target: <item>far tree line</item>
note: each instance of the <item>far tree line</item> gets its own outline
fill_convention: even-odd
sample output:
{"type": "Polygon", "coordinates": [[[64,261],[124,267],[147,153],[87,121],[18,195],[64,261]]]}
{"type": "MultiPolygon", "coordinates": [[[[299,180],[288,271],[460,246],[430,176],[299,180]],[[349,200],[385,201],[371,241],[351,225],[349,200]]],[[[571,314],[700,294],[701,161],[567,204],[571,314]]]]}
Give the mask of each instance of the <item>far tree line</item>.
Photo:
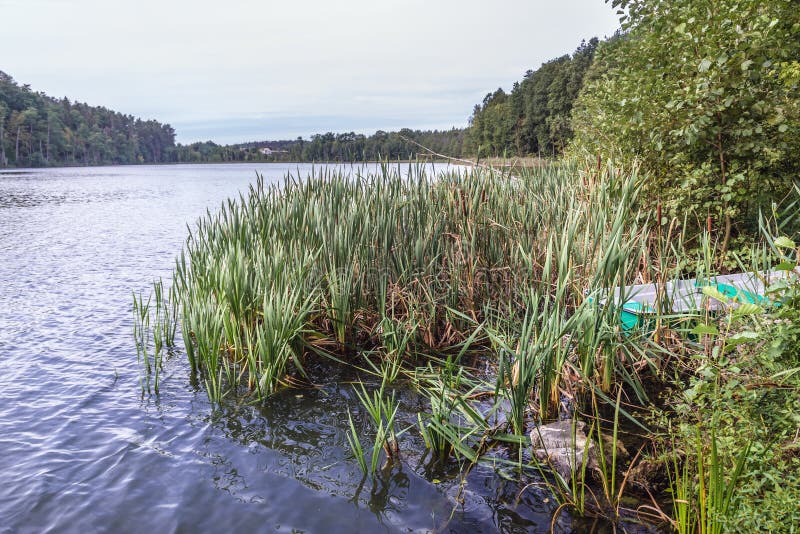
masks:
{"type": "Polygon", "coordinates": [[[559,155],[572,137],[570,113],[598,44],[597,38],[581,44],[572,56],[567,55],[545,63],[537,70],[529,70],[507,95],[501,88],[486,95],[482,103],[475,106],[469,127],[444,130],[415,130],[406,128],[396,132],[378,131],[371,135],[352,132],[314,134],[309,139],[271,140],[225,145],[211,141],[175,144],[175,131],[170,125],[137,118],[100,107],[51,97],[16,82],[8,75],[0,71],[0,167],[22,167],[151,163],[181,163],[271,161],[295,161],[299,162],[332,161],[353,162],[383,160],[407,160],[439,154],[457,158],[533,154],[542,156],[559,155]]]}
{"type": "Polygon", "coordinates": [[[171,161],[176,163],[266,161],[317,162],[357,162],[387,160],[407,160],[429,157],[434,153],[457,157],[462,156],[467,130],[454,128],[450,130],[421,130],[403,129],[397,132],[378,131],[369,136],[355,132],[314,134],[308,140],[301,137],[291,140],[265,141],[230,145],[219,145],[211,141],[201,142],[184,145],[179,144],[171,153],[171,161]]]}
{"type": "Polygon", "coordinates": [[[487,94],[481,103],[475,106],[467,128],[429,131],[406,129],[395,132],[378,131],[371,136],[352,132],[316,134],[307,139],[264,141],[230,145],[220,145],[210,141],[179,145],[171,153],[170,162],[295,161],[303,162],[326,161],[350,162],[423,158],[438,154],[456,158],[480,158],[496,156],[528,156],[553,157],[561,155],[574,136],[572,125],[572,109],[583,87],[584,77],[591,66],[600,41],[593,38],[581,43],[574,53],[548,61],[535,70],[528,70],[521,81],[516,83],[508,94],[501,88],[487,94]],[[262,150],[266,148],[270,149],[266,155],[262,150]]]}
{"type": "Polygon", "coordinates": [[[10,76],[0,70],[0,167],[33,167],[57,165],[92,165],[146,163],[159,163],[168,161],[170,151],[174,148],[175,132],[172,127],[153,120],[143,120],[104,108],[71,101],[67,98],[57,99],[32,90],[28,85],[20,85],[10,76]]]}

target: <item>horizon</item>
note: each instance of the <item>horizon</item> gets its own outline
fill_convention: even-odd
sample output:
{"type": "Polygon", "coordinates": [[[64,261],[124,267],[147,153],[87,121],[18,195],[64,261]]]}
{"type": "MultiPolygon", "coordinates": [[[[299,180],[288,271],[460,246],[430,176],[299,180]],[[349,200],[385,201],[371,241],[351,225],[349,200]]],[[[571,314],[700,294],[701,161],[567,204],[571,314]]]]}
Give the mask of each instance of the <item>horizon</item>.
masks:
{"type": "Polygon", "coordinates": [[[474,105],[499,86],[507,90],[530,69],[534,70],[546,61],[573,52],[582,40],[611,35],[620,26],[613,8],[601,0],[571,0],[557,3],[505,0],[488,10],[476,1],[458,3],[450,0],[432,5],[420,1],[375,4],[362,0],[350,2],[347,9],[315,0],[289,4],[266,5],[237,0],[223,5],[214,1],[138,2],[77,0],[68,4],[54,0],[0,0],[0,12],[5,20],[16,20],[0,34],[0,48],[16,51],[0,67],[17,81],[56,98],[66,98],[173,125],[180,144],[211,140],[223,144],[298,138],[328,131],[365,133],[403,129],[446,129],[466,127],[474,105]]]}

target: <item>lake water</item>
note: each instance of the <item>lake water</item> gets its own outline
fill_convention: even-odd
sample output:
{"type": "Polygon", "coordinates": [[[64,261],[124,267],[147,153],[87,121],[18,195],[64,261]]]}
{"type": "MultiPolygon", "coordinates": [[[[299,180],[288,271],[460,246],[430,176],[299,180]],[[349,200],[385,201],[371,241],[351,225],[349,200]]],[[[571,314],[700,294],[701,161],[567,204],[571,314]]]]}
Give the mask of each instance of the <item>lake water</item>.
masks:
{"type": "MultiPolygon", "coordinates": [[[[0,172],[0,493],[0,532],[217,532],[492,531],[549,531],[553,506],[535,486],[524,491],[517,502],[519,483],[480,465],[470,472],[458,505],[455,500],[459,486],[458,469],[432,474],[421,460],[418,439],[408,432],[403,465],[375,480],[364,480],[346,444],[347,412],[359,413],[346,370],[321,366],[312,370],[318,389],[284,391],[262,406],[227,405],[214,410],[203,392],[190,383],[188,363],[181,352],[168,361],[160,397],[141,396],[132,331],[131,292],[147,291],[154,277],[167,277],[193,222],[227,198],[246,191],[259,171],[267,181],[278,181],[289,171],[307,174],[310,165],[240,164],[47,169],[0,172]]],[[[404,396],[404,422],[412,423],[413,411],[424,406],[410,395],[404,396]]]]}

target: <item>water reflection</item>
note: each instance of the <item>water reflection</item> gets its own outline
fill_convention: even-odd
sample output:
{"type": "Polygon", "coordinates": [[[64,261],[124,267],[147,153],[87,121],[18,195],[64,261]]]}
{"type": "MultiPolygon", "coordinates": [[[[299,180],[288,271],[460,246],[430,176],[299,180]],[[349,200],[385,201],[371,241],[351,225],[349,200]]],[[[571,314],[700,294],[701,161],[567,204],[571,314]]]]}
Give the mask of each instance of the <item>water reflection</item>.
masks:
{"type": "MultiPolygon", "coordinates": [[[[530,531],[548,531],[552,514],[557,504],[541,497],[545,491],[528,491],[519,496],[521,485],[517,476],[506,475],[510,480],[499,476],[494,468],[479,466],[472,468],[464,484],[460,476],[465,466],[455,461],[434,465],[429,462],[421,438],[412,430],[400,437],[402,463],[379,469],[374,478],[362,474],[349,449],[346,436],[349,412],[367,447],[373,437],[366,416],[354,395],[351,384],[358,378],[348,370],[329,363],[307,368],[317,388],[283,391],[261,406],[248,406],[229,401],[205,420],[231,440],[240,443],[262,467],[250,473],[255,483],[227,463],[218,469],[214,481],[237,498],[251,500],[259,479],[265,475],[275,475],[298,482],[315,492],[346,499],[355,509],[369,509],[378,524],[388,530],[402,529],[448,531],[500,530],[509,532],[530,531]]],[[[399,405],[398,428],[411,427],[425,401],[412,391],[401,387],[398,392],[399,405]]]]}

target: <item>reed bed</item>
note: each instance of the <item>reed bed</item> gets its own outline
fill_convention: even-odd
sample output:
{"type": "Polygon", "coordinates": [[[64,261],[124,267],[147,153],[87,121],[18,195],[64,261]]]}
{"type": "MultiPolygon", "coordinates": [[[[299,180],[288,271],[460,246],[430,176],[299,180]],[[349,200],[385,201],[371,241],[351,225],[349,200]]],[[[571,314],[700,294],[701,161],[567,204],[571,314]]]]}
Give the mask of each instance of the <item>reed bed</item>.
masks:
{"type": "Polygon", "coordinates": [[[622,174],[609,168],[583,170],[572,164],[524,172],[515,177],[481,168],[430,175],[425,166],[382,166],[379,172],[349,175],[337,170],[323,170],[301,180],[289,175],[281,185],[266,186],[260,178],[246,194],[199,221],[177,263],[173,285],[179,304],[183,336],[192,367],[203,379],[211,399],[218,402],[225,394],[249,394],[260,401],[291,380],[302,378],[304,358],[322,352],[348,361],[364,350],[394,364],[418,363],[460,351],[469,338],[471,355],[478,354],[499,369],[508,383],[515,431],[523,433],[529,394],[535,391],[541,415],[553,414],[559,390],[569,379],[571,366],[607,392],[618,379],[636,384],[631,365],[653,356],[625,350],[626,340],[611,321],[604,328],[590,327],[603,319],[603,312],[586,297],[635,279],[646,244],[646,233],[635,207],[636,173],[622,174]],[[620,367],[622,353],[628,360],[620,367]]]}
{"type": "MultiPolygon", "coordinates": [[[[600,452],[599,466],[587,474],[586,458],[568,481],[545,465],[527,463],[546,478],[561,509],[618,520],[635,457],[622,473],[615,444],[622,422],[655,440],[655,435],[632,410],[653,409],[647,391],[706,375],[743,323],[764,310],[743,307],[718,319],[700,311],[675,315],[666,308],[656,311],[647,327],[624,331],[615,307],[599,305],[610,289],[643,282],[665,282],[687,272],[699,277],[712,275],[718,262],[710,235],[695,236],[689,248],[679,220],[666,223],[637,208],[641,181],[635,169],[561,162],[557,165],[521,169],[513,175],[488,168],[455,168],[433,175],[425,165],[382,165],[378,171],[325,169],[304,177],[288,175],[281,184],[268,185],[259,177],[249,191],[199,220],[178,259],[168,298],[160,281],[156,284],[153,305],[134,295],[136,344],[143,373],[143,390],[158,386],[162,347],[173,346],[178,322],[193,375],[203,383],[212,403],[231,396],[260,403],[281,388],[305,383],[304,364],[311,358],[327,357],[380,376],[380,388],[369,393],[362,385],[355,390],[374,430],[374,442],[363,445],[351,418],[348,440],[361,469],[373,476],[383,455],[387,467],[399,461],[398,436],[411,428],[396,429],[397,405],[391,384],[402,378],[430,401],[430,411],[417,414],[417,430],[433,462],[462,461],[467,471],[495,446],[515,447],[520,473],[529,430],[549,419],[591,420],[588,438],[600,452]]],[[[685,532],[687,524],[717,527],[705,512],[728,507],[745,461],[736,456],[734,478],[726,478],[715,448],[708,454],[698,439],[695,453],[680,458],[673,453],[661,469],[673,488],[674,504],[671,519],[654,499],[648,516],[685,532]],[[687,504],[690,493],[702,500],[687,504]]],[[[768,250],[794,243],[768,240],[740,262],[742,270],[767,269],[775,257],[768,250]]],[[[713,427],[683,414],[686,420],[717,446],[713,427]]],[[[784,228],[774,221],[765,223],[765,234],[777,235],[784,228]]],[[[796,257],[782,255],[783,264],[797,267],[796,257]]],[[[720,389],[706,379],[702,387],[720,389]]]]}

